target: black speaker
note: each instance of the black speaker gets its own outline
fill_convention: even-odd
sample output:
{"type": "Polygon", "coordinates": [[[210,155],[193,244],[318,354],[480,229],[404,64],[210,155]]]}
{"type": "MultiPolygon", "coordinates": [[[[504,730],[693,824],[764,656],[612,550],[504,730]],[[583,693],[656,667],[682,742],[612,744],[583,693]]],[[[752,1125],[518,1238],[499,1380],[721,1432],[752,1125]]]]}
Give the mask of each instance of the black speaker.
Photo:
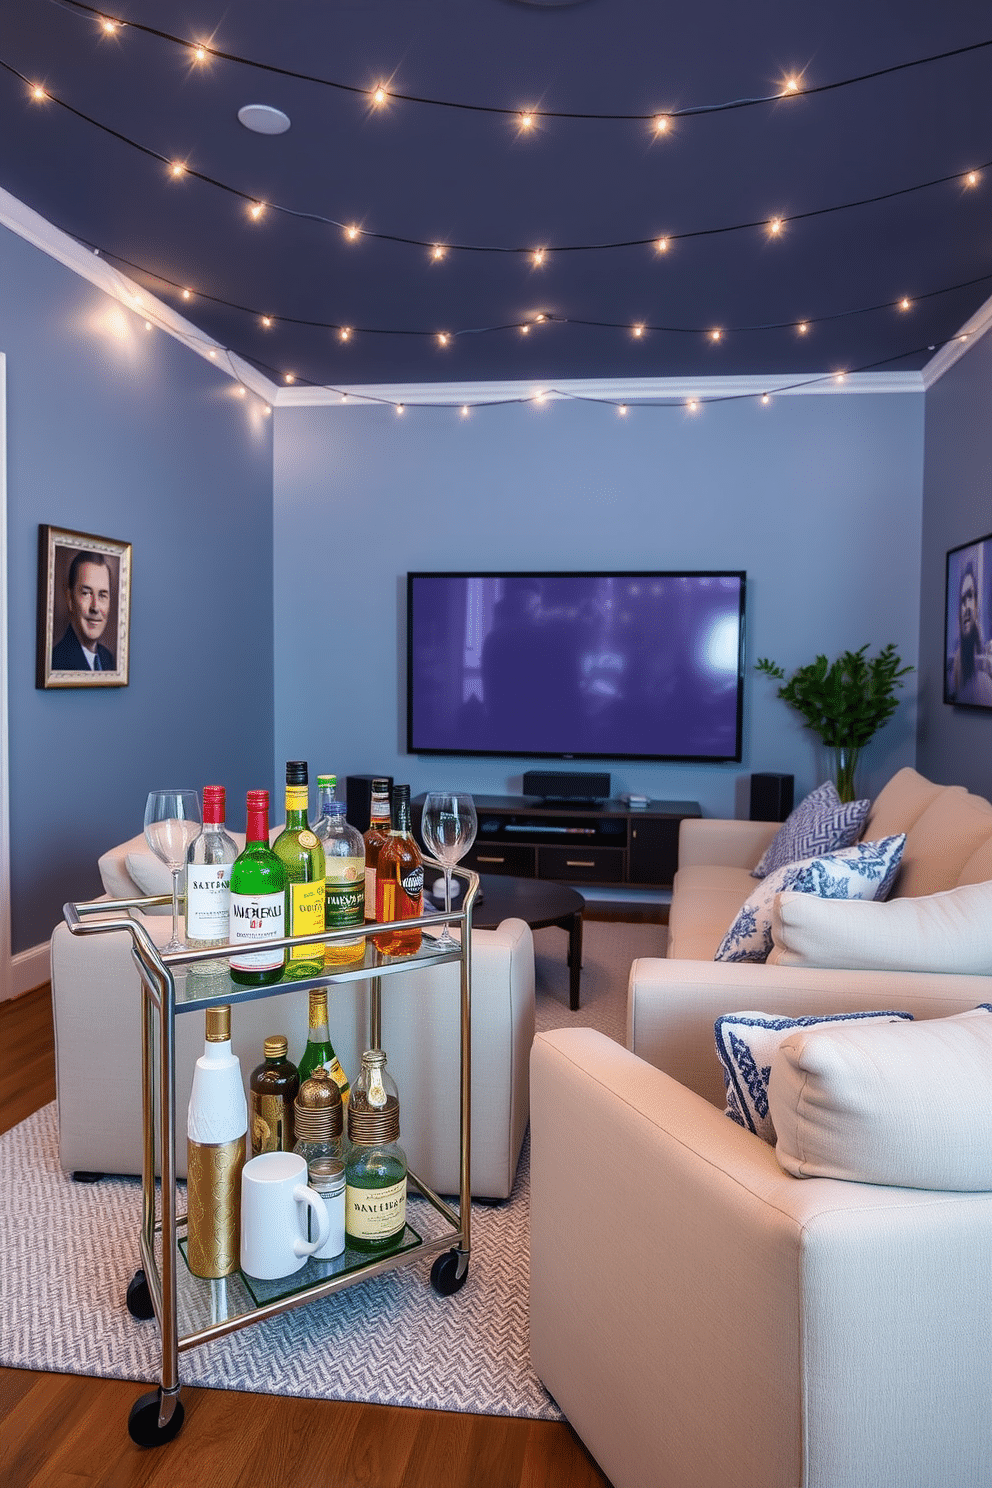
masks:
{"type": "Polygon", "coordinates": [[[792,774],[758,773],[750,776],[750,819],[757,821],[784,821],[793,810],[794,788],[794,778],[792,774]]]}
{"type": "Polygon", "coordinates": [[[523,794],[537,797],[570,800],[592,800],[609,798],[611,787],[611,775],[603,772],[528,771],[523,774],[523,794]]]}
{"type": "Polygon", "coordinates": [[[387,779],[391,795],[393,784],[393,777],[380,774],[374,775],[346,776],[346,818],[351,825],[364,834],[370,824],[370,809],[372,789],[372,782],[377,779],[387,779]]]}

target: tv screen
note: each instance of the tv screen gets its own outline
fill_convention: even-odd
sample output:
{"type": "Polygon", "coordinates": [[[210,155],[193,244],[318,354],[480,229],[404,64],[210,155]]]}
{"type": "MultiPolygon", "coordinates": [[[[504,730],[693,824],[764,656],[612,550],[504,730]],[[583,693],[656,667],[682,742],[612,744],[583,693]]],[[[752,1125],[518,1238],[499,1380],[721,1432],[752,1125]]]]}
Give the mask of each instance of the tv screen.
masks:
{"type": "Polygon", "coordinates": [[[631,758],[696,761],[741,760],[745,572],[408,573],[408,752],[590,758],[631,758]]]}

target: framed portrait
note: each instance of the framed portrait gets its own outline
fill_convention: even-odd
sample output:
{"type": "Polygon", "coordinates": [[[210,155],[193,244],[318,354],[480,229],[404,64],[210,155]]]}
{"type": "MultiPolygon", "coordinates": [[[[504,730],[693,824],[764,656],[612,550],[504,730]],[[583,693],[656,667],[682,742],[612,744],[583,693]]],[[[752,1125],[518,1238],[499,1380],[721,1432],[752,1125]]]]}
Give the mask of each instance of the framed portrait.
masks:
{"type": "Polygon", "coordinates": [[[119,687],[128,685],[131,576],[131,544],[90,534],[43,525],[39,526],[39,562],[36,687],[40,688],[119,687]]]}
{"type": "Polygon", "coordinates": [[[957,706],[992,709],[992,641],[989,628],[992,623],[992,533],[948,551],[946,561],[944,676],[944,703],[957,706]]]}

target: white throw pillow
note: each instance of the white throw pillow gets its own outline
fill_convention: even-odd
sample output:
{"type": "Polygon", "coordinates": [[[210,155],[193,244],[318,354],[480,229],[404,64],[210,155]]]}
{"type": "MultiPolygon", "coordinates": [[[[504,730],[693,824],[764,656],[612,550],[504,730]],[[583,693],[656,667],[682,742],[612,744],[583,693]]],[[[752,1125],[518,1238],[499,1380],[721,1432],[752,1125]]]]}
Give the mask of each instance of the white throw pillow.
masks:
{"type": "Polygon", "coordinates": [[[772,935],[776,950],[775,960],[779,965],[953,973],[964,975],[992,975],[992,882],[971,884],[932,895],[894,899],[888,902],[822,900],[808,894],[782,893],[772,907],[772,935]]]}
{"type": "Polygon", "coordinates": [[[776,1135],[769,1108],[768,1083],[773,1059],[781,1043],[798,1030],[856,1021],[909,1019],[913,1016],[907,1012],[874,1011],[794,1018],[759,1012],[742,1012],[724,1015],[716,1020],[715,1029],[717,1053],[723,1066],[727,1101],[725,1115],[769,1143],[775,1143],[776,1135]]]}
{"type": "Polygon", "coordinates": [[[865,899],[884,898],[896,874],[905,842],[905,833],[872,843],[859,843],[834,853],[783,866],[762,880],[742,906],[715,954],[714,960],[764,962],[772,948],[772,911],[776,895],[788,890],[834,899],[865,899]]]}
{"type": "Polygon", "coordinates": [[[866,1183],[951,1191],[992,1191],[992,1004],[942,1019],[857,1024],[796,1031],[784,1039],[772,1060],[769,1088],[770,1111],[777,1135],[776,1151],[781,1166],[796,1177],[826,1177],[866,1183]]]}
{"type": "MultiPolygon", "coordinates": [[[[143,895],[151,896],[165,894],[172,895],[172,877],[171,870],[149,850],[137,849],[126,854],[125,865],[130,876],[138,886],[143,895]]],[[[180,893],[184,892],[185,872],[180,875],[180,893]]]]}
{"type": "Polygon", "coordinates": [[[841,803],[834,781],[827,781],[812,792],[792,811],[752,871],[752,876],[762,878],[786,864],[825,854],[853,845],[861,834],[871,806],[870,799],[841,803]]]}

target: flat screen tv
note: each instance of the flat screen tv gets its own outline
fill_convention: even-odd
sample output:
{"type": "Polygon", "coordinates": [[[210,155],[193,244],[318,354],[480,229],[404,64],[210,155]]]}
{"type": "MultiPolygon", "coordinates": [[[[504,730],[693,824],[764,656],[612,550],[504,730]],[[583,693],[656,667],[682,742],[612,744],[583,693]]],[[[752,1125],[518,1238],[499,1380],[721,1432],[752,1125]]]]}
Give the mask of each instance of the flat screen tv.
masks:
{"type": "Polygon", "coordinates": [[[741,761],[745,591],[746,574],[741,571],[685,572],[418,572],[408,574],[407,623],[408,752],[418,754],[466,754],[566,758],[741,761]]]}

